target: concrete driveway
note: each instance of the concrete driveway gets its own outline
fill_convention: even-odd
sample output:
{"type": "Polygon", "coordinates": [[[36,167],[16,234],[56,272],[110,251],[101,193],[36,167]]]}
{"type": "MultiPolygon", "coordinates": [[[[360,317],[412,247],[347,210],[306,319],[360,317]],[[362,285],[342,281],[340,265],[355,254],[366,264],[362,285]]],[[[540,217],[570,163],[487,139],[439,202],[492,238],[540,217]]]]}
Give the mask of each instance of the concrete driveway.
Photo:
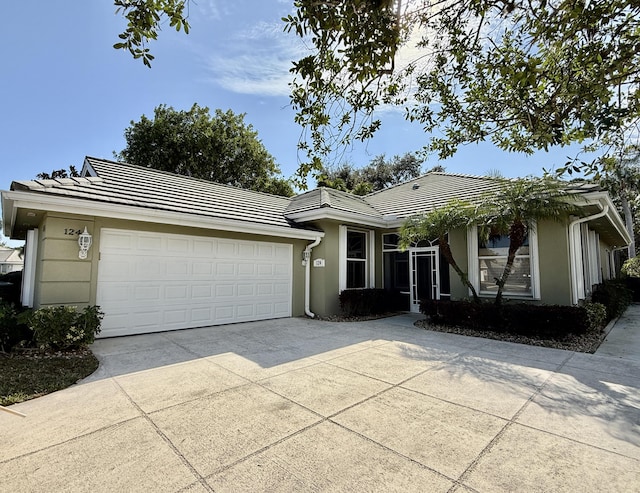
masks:
{"type": "Polygon", "coordinates": [[[406,315],[382,320],[358,323],[336,323],[291,319],[100,340],[92,347],[102,363],[94,375],[69,389],[14,406],[28,418],[0,413],[0,490],[13,492],[102,491],[188,492],[213,491],[279,491],[554,492],[640,491],[640,360],[577,353],[425,331],[412,326],[414,318],[406,315]]]}

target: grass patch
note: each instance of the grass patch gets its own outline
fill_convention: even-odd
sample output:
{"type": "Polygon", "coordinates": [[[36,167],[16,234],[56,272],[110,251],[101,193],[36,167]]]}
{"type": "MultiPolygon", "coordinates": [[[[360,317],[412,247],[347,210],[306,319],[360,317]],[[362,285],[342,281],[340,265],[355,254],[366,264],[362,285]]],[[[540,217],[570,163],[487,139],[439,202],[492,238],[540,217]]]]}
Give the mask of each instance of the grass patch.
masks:
{"type": "Polygon", "coordinates": [[[88,348],[72,351],[48,353],[39,351],[19,352],[8,354],[0,354],[0,405],[5,406],[28,400],[69,387],[78,381],[94,372],[98,366],[98,360],[88,348]]]}

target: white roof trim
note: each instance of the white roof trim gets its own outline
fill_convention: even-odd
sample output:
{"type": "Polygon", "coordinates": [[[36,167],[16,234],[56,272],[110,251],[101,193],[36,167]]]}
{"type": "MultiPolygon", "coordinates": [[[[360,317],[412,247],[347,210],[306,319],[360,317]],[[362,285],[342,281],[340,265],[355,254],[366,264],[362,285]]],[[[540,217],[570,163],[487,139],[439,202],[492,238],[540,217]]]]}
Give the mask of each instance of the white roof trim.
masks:
{"type": "Polygon", "coordinates": [[[299,221],[333,220],[351,222],[373,227],[377,227],[384,228],[388,227],[388,221],[381,218],[376,218],[365,214],[354,212],[350,212],[333,209],[328,207],[315,209],[293,213],[286,213],[285,217],[292,220],[299,221]]]}
{"type": "MultiPolygon", "coordinates": [[[[633,241],[626,228],[624,221],[612,200],[608,192],[604,191],[600,191],[596,192],[591,192],[583,194],[589,205],[598,205],[602,206],[602,202],[608,206],[608,210],[606,216],[609,221],[613,226],[621,237],[629,244],[633,241]]],[[[581,205],[579,201],[577,205],[581,205]]]]}
{"type": "MultiPolygon", "coordinates": [[[[13,228],[13,222],[17,208],[51,211],[65,213],[146,222],[166,224],[215,230],[219,230],[296,239],[313,240],[319,237],[324,237],[324,232],[281,227],[205,216],[198,216],[192,214],[102,202],[22,191],[6,191],[2,193],[4,205],[12,201],[12,222],[6,226],[13,228]]],[[[5,210],[4,215],[9,211],[5,210]]]]}

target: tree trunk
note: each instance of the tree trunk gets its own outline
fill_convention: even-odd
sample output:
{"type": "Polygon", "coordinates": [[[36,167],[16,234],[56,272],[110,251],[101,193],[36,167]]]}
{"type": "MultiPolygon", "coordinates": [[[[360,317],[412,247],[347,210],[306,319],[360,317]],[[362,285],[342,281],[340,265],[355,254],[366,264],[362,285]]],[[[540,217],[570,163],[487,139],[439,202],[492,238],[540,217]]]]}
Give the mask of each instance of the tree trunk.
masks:
{"type": "Polygon", "coordinates": [[[440,250],[447,261],[455,271],[465,286],[469,288],[472,294],[473,300],[476,303],[480,303],[481,301],[477,294],[476,290],[472,284],[469,280],[467,274],[463,272],[457,264],[452,254],[448,241],[443,237],[439,237],[439,244],[440,250]]]}
{"type": "Polygon", "coordinates": [[[525,225],[520,220],[516,220],[510,227],[509,238],[509,247],[506,265],[500,278],[496,278],[496,282],[498,289],[495,300],[496,306],[501,306],[503,297],[504,286],[511,272],[517,251],[524,243],[526,237],[527,229],[525,225]]]}
{"type": "Polygon", "coordinates": [[[628,200],[622,193],[621,196],[621,203],[625,220],[625,225],[628,232],[631,238],[631,243],[629,246],[629,258],[633,258],[636,257],[635,243],[635,239],[633,223],[633,219],[628,200]]]}

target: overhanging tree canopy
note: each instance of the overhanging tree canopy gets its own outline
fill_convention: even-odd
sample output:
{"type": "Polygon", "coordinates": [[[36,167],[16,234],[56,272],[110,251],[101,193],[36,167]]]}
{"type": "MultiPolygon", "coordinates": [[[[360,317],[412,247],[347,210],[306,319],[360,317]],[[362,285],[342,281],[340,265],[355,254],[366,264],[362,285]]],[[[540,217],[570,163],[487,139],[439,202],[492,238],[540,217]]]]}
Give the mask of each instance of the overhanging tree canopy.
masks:
{"type": "MultiPolygon", "coordinates": [[[[453,155],[461,144],[488,140],[504,150],[527,152],[599,138],[608,133],[626,132],[640,117],[640,3],[627,0],[532,0],[525,2],[509,0],[293,0],[295,12],[285,18],[286,29],[304,38],[312,48],[310,55],[294,62],[291,101],[297,112],[296,120],[308,131],[299,146],[310,158],[298,168],[301,177],[322,169],[322,158],[337,145],[371,137],[382,123],[373,114],[382,103],[404,106],[407,118],[421,124],[427,134],[434,134],[426,148],[443,158],[453,155]]],[[[188,31],[188,0],[113,0],[128,24],[115,47],[127,50],[148,65],[152,58],[144,42],[155,39],[165,18],[174,29],[188,31]]]]}
{"type": "Polygon", "coordinates": [[[299,143],[311,158],[303,171],[313,170],[318,164],[318,157],[338,144],[369,137],[381,126],[373,110],[385,103],[404,105],[407,118],[420,123],[427,133],[436,132],[427,147],[443,158],[453,155],[461,144],[489,140],[504,150],[527,152],[597,138],[607,132],[623,130],[640,117],[640,4],[626,0],[581,1],[543,0],[516,2],[509,0],[420,0],[385,1],[355,0],[296,0],[296,13],[286,18],[287,28],[312,43],[313,52],[295,63],[291,99],[299,121],[308,131],[308,139],[299,143]],[[412,49],[414,55],[404,58],[402,48],[412,49]]]}

